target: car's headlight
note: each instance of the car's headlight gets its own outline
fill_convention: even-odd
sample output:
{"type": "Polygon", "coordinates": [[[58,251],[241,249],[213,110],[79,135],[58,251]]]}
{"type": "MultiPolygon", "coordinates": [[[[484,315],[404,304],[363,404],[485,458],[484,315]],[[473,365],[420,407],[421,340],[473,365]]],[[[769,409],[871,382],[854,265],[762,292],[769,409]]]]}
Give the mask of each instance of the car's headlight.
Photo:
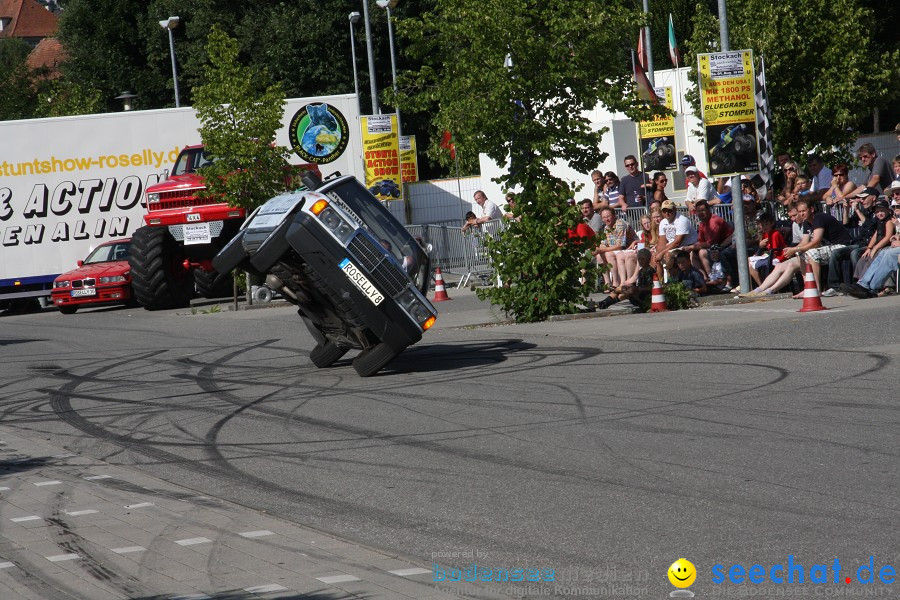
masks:
{"type": "Polygon", "coordinates": [[[158,193],[149,193],[147,197],[148,197],[148,202],[150,203],[154,203],[159,202],[160,198],[160,194],[158,193]]]}
{"type": "Polygon", "coordinates": [[[126,278],[123,274],[118,276],[106,276],[99,278],[99,282],[104,284],[109,283],[113,283],[122,282],[126,281],[126,278]]]}
{"type": "Polygon", "coordinates": [[[395,298],[398,302],[420,326],[424,323],[433,315],[417,297],[411,288],[408,288],[395,298]]]}
{"type": "Polygon", "coordinates": [[[69,281],[55,281],[53,285],[54,285],[54,288],[65,288],[70,287],[71,282],[69,281]]]}
{"type": "Polygon", "coordinates": [[[331,230],[342,243],[346,243],[355,231],[345,219],[332,208],[328,207],[321,211],[317,216],[327,228],[331,230]]]}

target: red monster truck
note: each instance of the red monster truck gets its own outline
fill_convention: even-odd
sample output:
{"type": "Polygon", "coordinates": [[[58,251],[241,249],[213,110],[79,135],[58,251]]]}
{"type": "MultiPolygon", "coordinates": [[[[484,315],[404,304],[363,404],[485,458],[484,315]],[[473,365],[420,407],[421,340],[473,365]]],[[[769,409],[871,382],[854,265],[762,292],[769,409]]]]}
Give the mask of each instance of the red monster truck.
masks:
{"type": "MultiPolygon", "coordinates": [[[[168,179],[146,189],[148,214],[144,216],[145,226],[136,230],[131,239],[130,263],[133,289],[136,301],[147,310],[155,310],[187,306],[196,291],[201,297],[213,298],[228,295],[231,289],[231,278],[224,278],[217,284],[217,274],[212,266],[211,260],[237,233],[246,216],[245,208],[230,206],[226,203],[199,197],[199,193],[206,188],[204,178],[196,171],[214,160],[201,145],[185,147],[180,153],[168,179]]],[[[318,171],[317,165],[303,165],[300,169],[318,171]]],[[[293,180],[293,173],[286,180],[293,180]]]]}

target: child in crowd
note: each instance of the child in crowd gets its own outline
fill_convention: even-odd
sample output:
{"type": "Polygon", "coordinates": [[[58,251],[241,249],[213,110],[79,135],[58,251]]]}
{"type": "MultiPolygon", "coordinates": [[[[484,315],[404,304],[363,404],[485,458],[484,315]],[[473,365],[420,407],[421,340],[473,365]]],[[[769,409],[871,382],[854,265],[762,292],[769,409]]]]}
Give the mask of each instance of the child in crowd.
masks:
{"type": "Polygon", "coordinates": [[[465,215],[465,220],[464,224],[460,229],[464,232],[474,228],[477,229],[479,226],[477,222],[477,217],[473,211],[468,211],[465,215]]]}
{"type": "Polygon", "coordinates": [[[653,277],[657,270],[650,265],[652,254],[648,248],[643,248],[637,251],[638,270],[620,286],[610,291],[609,296],[598,304],[598,309],[606,309],[619,301],[627,299],[642,312],[646,311],[649,306],[649,301],[653,285],[653,277]]]}
{"type": "Polygon", "coordinates": [[[761,285],[761,280],[758,267],[768,264],[768,259],[770,252],[772,255],[772,261],[771,266],[773,267],[784,260],[783,252],[786,246],[786,242],[781,234],[775,227],[775,223],[774,216],[769,213],[763,213],[758,219],[762,230],[762,234],[758,250],[762,253],[749,257],[749,266],[750,274],[757,287],[761,285]]]}
{"type": "Polygon", "coordinates": [[[707,286],[703,275],[697,268],[692,265],[689,252],[685,251],[680,251],[676,254],[675,261],[676,270],[673,272],[674,280],[682,283],[691,291],[693,296],[707,293],[707,286]]]}
{"type": "Polygon", "coordinates": [[[709,293],[722,293],[726,291],[726,279],[721,260],[721,251],[718,245],[714,244],[709,247],[709,254],[711,265],[710,270],[706,279],[707,288],[709,293]]]}

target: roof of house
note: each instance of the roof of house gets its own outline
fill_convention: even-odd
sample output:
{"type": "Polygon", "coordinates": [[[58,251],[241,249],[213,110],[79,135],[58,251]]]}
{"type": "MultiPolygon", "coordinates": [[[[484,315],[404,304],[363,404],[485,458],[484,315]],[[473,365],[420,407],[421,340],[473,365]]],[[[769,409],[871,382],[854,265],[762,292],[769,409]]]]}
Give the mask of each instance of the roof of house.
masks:
{"type": "Polygon", "coordinates": [[[55,14],[47,10],[34,0],[0,0],[0,19],[5,18],[11,19],[10,23],[0,32],[0,37],[37,38],[43,38],[52,36],[56,33],[58,26],[58,20],[55,14]]]}
{"type": "Polygon", "coordinates": [[[52,79],[60,75],[58,68],[61,63],[65,60],[67,56],[60,42],[54,37],[49,37],[41,40],[29,55],[26,62],[29,68],[33,70],[45,67],[49,69],[48,77],[52,79]]]}

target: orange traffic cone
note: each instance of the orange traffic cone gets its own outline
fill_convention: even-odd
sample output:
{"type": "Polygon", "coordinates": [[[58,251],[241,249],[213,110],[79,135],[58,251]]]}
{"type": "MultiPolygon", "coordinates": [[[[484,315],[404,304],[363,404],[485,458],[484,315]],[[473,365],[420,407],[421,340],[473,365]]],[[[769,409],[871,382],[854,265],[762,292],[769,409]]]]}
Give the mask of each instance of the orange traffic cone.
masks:
{"type": "Polygon", "coordinates": [[[657,275],[654,272],[653,277],[653,283],[650,312],[667,312],[668,310],[664,293],[660,282],[657,275]]]}
{"type": "Polygon", "coordinates": [[[811,264],[807,262],[804,284],[803,304],[801,309],[797,312],[807,312],[825,310],[829,310],[823,306],[812,269],[811,264]]]}
{"type": "Polygon", "coordinates": [[[446,291],[440,267],[436,267],[434,276],[435,282],[435,295],[433,301],[435,302],[451,300],[446,291]]]}

